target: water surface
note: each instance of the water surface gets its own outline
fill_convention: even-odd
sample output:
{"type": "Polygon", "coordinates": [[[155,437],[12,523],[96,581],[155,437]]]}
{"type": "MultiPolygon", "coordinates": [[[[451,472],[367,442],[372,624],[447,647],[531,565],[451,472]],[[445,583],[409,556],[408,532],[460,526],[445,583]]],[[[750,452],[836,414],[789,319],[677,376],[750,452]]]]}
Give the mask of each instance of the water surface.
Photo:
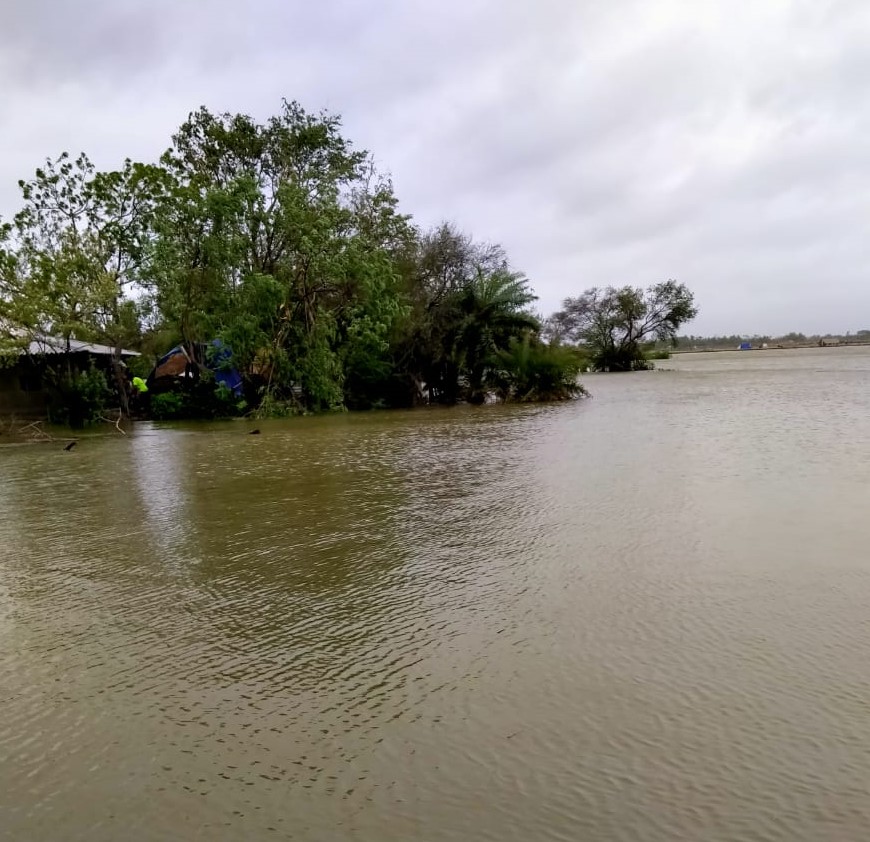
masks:
{"type": "Polygon", "coordinates": [[[681,355],[654,373],[587,377],[593,400],[566,405],[361,414],[260,424],[261,436],[248,436],[246,422],[178,428],[140,425],[131,437],[85,440],[70,454],[53,444],[0,451],[0,838],[19,840],[241,840],[863,840],[870,826],[870,358],[868,349],[681,355]]]}

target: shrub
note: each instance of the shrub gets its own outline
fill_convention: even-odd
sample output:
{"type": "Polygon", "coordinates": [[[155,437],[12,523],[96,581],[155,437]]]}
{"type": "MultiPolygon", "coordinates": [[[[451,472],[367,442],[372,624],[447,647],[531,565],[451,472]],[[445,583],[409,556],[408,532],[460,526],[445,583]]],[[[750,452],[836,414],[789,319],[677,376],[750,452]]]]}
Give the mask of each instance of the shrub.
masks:
{"type": "Polygon", "coordinates": [[[163,392],[152,396],[150,402],[150,414],[156,420],[173,420],[185,417],[186,402],[183,394],[179,392],[163,392]]]}
{"type": "Polygon", "coordinates": [[[491,380],[491,384],[497,397],[506,402],[528,402],[561,401],[587,394],[586,390],[578,381],[579,372],[585,367],[585,359],[575,348],[554,344],[548,344],[528,335],[525,339],[513,341],[508,350],[499,352],[491,380]]]}
{"type": "Polygon", "coordinates": [[[222,383],[216,383],[210,372],[205,372],[194,382],[177,382],[170,390],[153,393],[149,393],[151,418],[158,420],[210,419],[238,416],[247,409],[247,402],[242,398],[238,397],[222,383]]]}
{"type": "Polygon", "coordinates": [[[49,420],[53,423],[72,427],[78,429],[99,419],[104,411],[111,394],[105,374],[100,370],[92,366],[86,370],[69,372],[56,376],[48,389],[48,410],[49,420]]]}

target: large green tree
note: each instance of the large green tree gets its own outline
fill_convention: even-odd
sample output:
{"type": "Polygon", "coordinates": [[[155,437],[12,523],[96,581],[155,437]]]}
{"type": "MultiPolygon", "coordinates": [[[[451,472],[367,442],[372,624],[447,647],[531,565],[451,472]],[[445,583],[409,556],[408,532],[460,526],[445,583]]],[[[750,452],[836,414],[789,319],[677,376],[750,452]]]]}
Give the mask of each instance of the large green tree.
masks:
{"type": "Polygon", "coordinates": [[[32,180],[19,182],[24,205],[6,233],[15,257],[7,258],[2,291],[4,320],[31,336],[53,335],[69,342],[71,338],[96,340],[113,346],[116,387],[125,412],[127,408],[121,361],[121,346],[139,331],[134,292],[150,248],[152,221],[165,184],[159,167],[125,161],[120,171],[98,172],[85,154],[73,160],[66,152],[37,170],[32,180]]]}
{"type": "Polygon", "coordinates": [[[310,115],[295,103],[285,102],[279,114],[262,124],[244,115],[214,115],[201,108],[179,129],[162,161],[174,182],[175,199],[157,219],[155,257],[149,280],[157,311],[175,324],[179,337],[190,344],[219,334],[231,344],[238,364],[260,373],[261,388],[270,401],[295,402],[304,408],[327,409],[358,399],[360,385],[383,377],[388,367],[387,339],[401,310],[392,255],[409,237],[408,219],[399,213],[390,182],[378,176],[364,152],[357,151],[341,136],[339,118],[328,114],[310,115]]]}

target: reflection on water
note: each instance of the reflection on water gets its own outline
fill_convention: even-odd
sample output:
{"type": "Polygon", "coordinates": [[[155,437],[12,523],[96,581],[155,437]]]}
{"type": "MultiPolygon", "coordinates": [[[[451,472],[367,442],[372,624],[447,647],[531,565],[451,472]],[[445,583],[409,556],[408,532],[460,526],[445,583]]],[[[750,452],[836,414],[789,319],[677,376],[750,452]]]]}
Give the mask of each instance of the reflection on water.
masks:
{"type": "Polygon", "coordinates": [[[860,840],[870,818],[870,682],[865,667],[870,655],[870,525],[865,512],[870,469],[870,353],[860,348],[790,353],[686,355],[666,362],[667,372],[589,377],[593,401],[560,406],[353,415],[261,424],[262,436],[247,436],[245,423],[169,429],[142,424],[132,437],[85,441],[71,454],[49,446],[0,450],[0,838],[55,840],[169,839],[553,840],[860,840]]]}

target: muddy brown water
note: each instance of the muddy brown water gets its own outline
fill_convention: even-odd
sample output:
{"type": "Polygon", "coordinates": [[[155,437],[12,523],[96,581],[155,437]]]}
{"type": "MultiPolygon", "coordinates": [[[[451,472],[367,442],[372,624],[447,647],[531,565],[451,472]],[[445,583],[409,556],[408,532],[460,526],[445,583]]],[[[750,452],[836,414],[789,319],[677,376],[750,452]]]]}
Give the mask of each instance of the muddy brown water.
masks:
{"type": "Polygon", "coordinates": [[[663,364],[667,372],[587,377],[593,400],[568,405],[377,413],[258,424],[263,434],[247,437],[243,423],[178,427],[139,425],[132,437],[83,441],[71,454],[54,445],[0,449],[0,838],[15,840],[750,840],[862,840],[870,837],[870,349],[683,355],[663,364]]]}

